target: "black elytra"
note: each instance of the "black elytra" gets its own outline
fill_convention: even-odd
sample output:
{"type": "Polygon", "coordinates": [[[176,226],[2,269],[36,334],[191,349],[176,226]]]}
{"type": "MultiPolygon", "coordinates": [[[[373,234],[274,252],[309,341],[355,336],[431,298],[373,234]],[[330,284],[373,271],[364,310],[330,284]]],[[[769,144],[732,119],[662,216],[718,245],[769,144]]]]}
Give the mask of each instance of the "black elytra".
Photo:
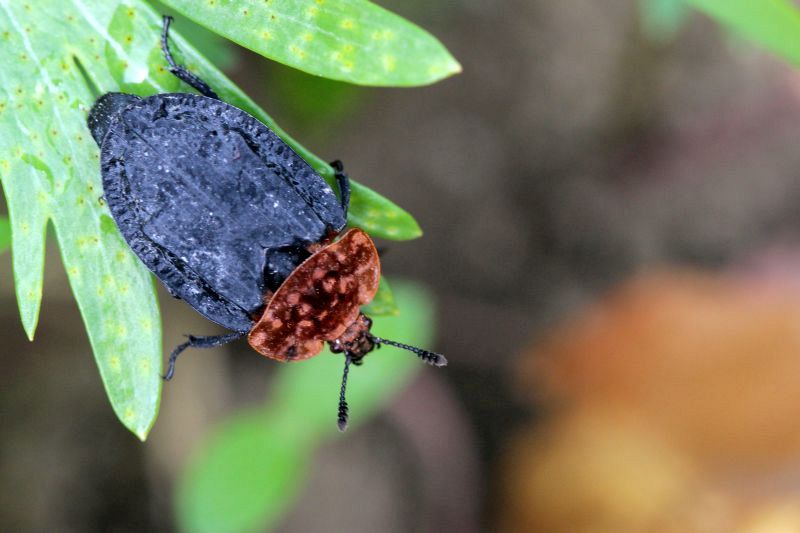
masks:
{"type": "MultiPolygon", "coordinates": [[[[105,200],[124,238],[151,271],[160,279],[173,296],[182,299],[207,318],[227,328],[244,334],[249,330],[268,290],[273,291],[309,255],[308,246],[344,229],[350,192],[347,180],[339,179],[341,201],[320,175],[270,129],[248,113],[218,99],[208,86],[183,68],[173,65],[171,71],[206,95],[181,93],[156,95],[144,98],[122,93],[108,93],[99,98],[89,114],[88,125],[101,150],[101,171],[105,200]]],[[[344,176],[339,165],[336,174],[344,176]]]]}
{"type": "MultiPolygon", "coordinates": [[[[89,112],[88,125],[101,153],[100,162],[105,201],[123,237],[135,253],[176,298],[180,298],[208,319],[234,332],[221,336],[191,336],[171,353],[165,380],[172,377],[177,356],[188,347],[206,348],[223,345],[248,334],[265,308],[265,296],[276,292],[283,282],[308,258],[320,243],[329,242],[345,228],[350,195],[349,181],[340,162],[331,163],[339,191],[339,198],[319,174],[268,127],[244,111],[222,101],[205,82],[175,62],[167,45],[171,17],[164,17],[161,48],[173,74],[201,94],[178,93],[158,94],[145,98],[113,91],[100,97],[89,112]]],[[[346,359],[340,403],[340,428],[346,425],[347,413],[344,390],[349,362],[359,362],[365,353],[383,342],[411,350],[427,363],[442,367],[447,363],[442,355],[371,336],[368,324],[357,340],[333,351],[345,351],[346,359]],[[359,352],[354,346],[367,346],[359,352]]]]}

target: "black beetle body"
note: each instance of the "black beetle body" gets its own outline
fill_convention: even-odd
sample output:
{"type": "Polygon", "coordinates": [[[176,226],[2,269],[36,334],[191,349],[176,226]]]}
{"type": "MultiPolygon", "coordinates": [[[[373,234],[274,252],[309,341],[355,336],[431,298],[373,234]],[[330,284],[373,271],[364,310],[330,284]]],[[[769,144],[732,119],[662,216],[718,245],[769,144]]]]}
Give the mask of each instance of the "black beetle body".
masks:
{"type": "Polygon", "coordinates": [[[249,114],[220,100],[193,94],[159,94],[143,99],[128,94],[110,93],[100,98],[90,113],[89,125],[101,149],[101,169],[105,198],[121,232],[133,250],[175,296],[181,298],[207,318],[227,328],[244,333],[249,330],[268,290],[273,292],[308,254],[307,246],[339,233],[345,224],[345,210],[327,183],[270,129],[249,114]]]}

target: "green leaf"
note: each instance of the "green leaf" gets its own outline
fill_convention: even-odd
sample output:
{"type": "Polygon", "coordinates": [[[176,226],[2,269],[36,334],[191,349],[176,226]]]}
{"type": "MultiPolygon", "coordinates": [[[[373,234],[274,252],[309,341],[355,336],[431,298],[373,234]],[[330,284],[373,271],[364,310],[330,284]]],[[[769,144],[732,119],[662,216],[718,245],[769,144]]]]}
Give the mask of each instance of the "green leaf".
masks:
{"type": "Polygon", "coordinates": [[[7,217],[0,216],[0,254],[4,251],[10,246],[11,240],[11,232],[10,223],[7,217]]]}
{"type": "Polygon", "coordinates": [[[721,24],[757,43],[796,65],[800,65],[800,11],[791,0],[685,0],[688,4],[707,14],[721,24]]]}
{"type": "Polygon", "coordinates": [[[369,189],[351,181],[351,209],[348,221],[349,225],[361,227],[375,237],[379,237],[392,240],[407,240],[417,238],[422,235],[422,230],[412,216],[392,202],[369,189]]]}
{"type": "Polygon", "coordinates": [[[400,312],[394,300],[393,293],[385,276],[382,276],[377,294],[371,303],[362,307],[362,312],[371,317],[380,316],[397,316],[400,312]]]}
{"type": "MultiPolygon", "coordinates": [[[[12,228],[13,264],[17,298],[24,329],[32,339],[39,315],[42,286],[45,233],[48,222],[53,226],[69,281],[85,324],[98,366],[114,411],[126,427],[144,440],[156,416],[160,392],[161,334],[158,309],[150,275],[123,241],[105,206],[98,200],[101,194],[97,148],[86,127],[86,114],[94,99],[75,61],[79,60],[91,78],[104,89],[117,89],[104,58],[106,48],[116,48],[125,55],[128,44],[110,39],[107,29],[118,2],[55,1],[23,2],[0,0],[0,54],[5,58],[0,73],[0,180],[5,194],[12,228]]],[[[153,41],[153,28],[139,25],[131,37],[153,41]]],[[[137,57],[130,64],[130,75],[147,74],[137,57]]],[[[130,8],[132,20],[138,12],[130,8]]]]}
{"type": "MultiPolygon", "coordinates": [[[[336,413],[343,359],[326,353],[308,361],[282,366],[270,390],[271,401],[264,407],[241,414],[224,424],[203,442],[179,480],[177,494],[177,519],[182,529],[189,532],[239,532],[269,529],[289,507],[305,483],[308,465],[312,464],[314,452],[324,441],[341,436],[336,427],[336,413]]],[[[351,409],[350,433],[376,413],[409,381],[416,371],[436,371],[423,366],[413,354],[387,346],[367,357],[363,366],[353,368],[350,374],[347,399],[351,409]]],[[[373,329],[378,336],[427,347],[431,340],[432,311],[430,302],[421,290],[405,283],[397,283],[396,294],[403,312],[401,316],[375,318],[373,329]]]]}
{"type": "Polygon", "coordinates": [[[167,4],[191,19],[266,57],[315,75],[362,85],[385,86],[413,86],[433,83],[461,71],[460,65],[437,39],[414,24],[366,0],[267,0],[255,2],[233,2],[229,0],[162,0],[167,4]]]}

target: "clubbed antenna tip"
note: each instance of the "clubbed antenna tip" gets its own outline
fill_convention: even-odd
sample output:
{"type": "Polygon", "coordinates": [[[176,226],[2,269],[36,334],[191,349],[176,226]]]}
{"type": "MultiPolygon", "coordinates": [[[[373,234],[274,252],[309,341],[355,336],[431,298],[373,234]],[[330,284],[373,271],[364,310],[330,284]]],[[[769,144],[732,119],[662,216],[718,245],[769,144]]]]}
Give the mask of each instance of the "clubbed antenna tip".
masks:
{"type": "Polygon", "coordinates": [[[348,418],[347,407],[345,404],[345,409],[343,413],[340,409],[337,424],[338,428],[340,432],[346,431],[348,424],[348,418]]]}
{"type": "Polygon", "coordinates": [[[372,339],[376,344],[384,344],[396,347],[410,351],[415,354],[426,363],[433,366],[440,367],[447,366],[448,362],[444,355],[401,343],[373,336],[372,339]]]}
{"type": "Polygon", "coordinates": [[[346,400],[346,392],[347,380],[351,359],[350,354],[346,352],[345,359],[345,364],[343,372],[340,394],[337,425],[340,432],[344,432],[346,429],[348,424],[349,410],[346,400]]]}

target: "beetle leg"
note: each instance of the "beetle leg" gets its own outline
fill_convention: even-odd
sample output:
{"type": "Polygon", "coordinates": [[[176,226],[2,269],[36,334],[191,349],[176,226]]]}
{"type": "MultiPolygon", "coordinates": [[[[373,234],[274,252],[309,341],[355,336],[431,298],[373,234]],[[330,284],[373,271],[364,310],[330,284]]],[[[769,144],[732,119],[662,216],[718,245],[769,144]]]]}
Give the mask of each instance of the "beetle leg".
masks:
{"type": "Polygon", "coordinates": [[[229,343],[242,337],[248,332],[236,332],[234,333],[216,336],[188,336],[188,341],[183,343],[176,347],[170,355],[168,363],[168,367],[166,373],[162,376],[165,381],[171,380],[174,374],[177,357],[187,348],[208,348],[217,347],[229,343]]]}
{"type": "Polygon", "coordinates": [[[345,220],[347,217],[350,200],[350,188],[349,177],[344,171],[343,163],[339,160],[336,160],[330,163],[335,172],[335,176],[340,194],[341,204],[344,212],[345,220]]]}
{"type": "Polygon", "coordinates": [[[178,78],[193,87],[203,95],[207,97],[219,100],[219,96],[212,90],[208,84],[184,67],[176,63],[170,51],[168,40],[169,27],[172,20],[171,16],[163,15],[163,26],[161,42],[164,56],[170,67],[170,72],[178,78]]]}

